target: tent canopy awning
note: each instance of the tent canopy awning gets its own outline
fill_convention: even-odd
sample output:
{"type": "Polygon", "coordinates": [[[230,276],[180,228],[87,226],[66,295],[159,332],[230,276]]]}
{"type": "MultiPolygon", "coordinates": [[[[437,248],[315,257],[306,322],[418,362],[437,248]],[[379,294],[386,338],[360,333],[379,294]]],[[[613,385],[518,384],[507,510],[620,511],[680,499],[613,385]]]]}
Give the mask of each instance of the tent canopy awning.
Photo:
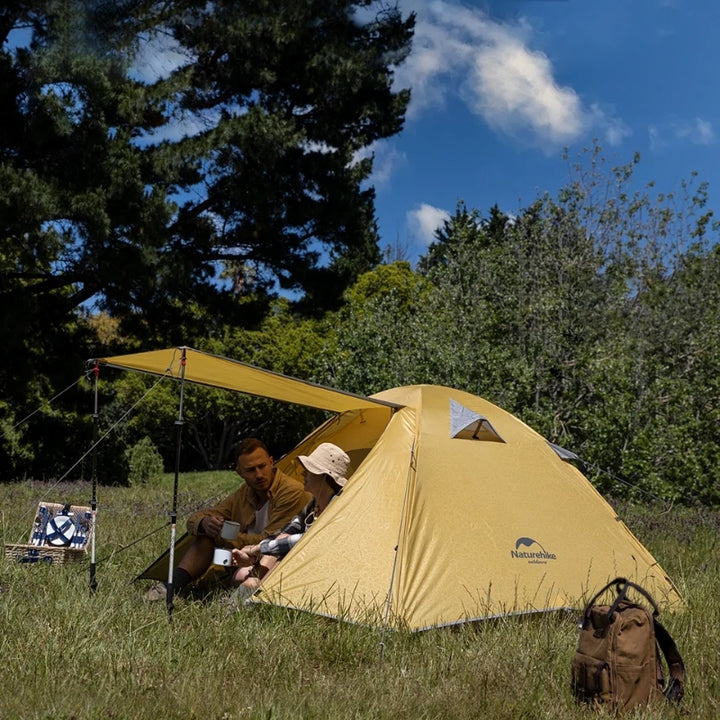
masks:
{"type": "Polygon", "coordinates": [[[189,382],[220,388],[334,412],[371,408],[381,406],[395,408],[403,407],[394,403],[345,392],[287,376],[224,357],[182,346],[173,348],[94,359],[89,362],[104,366],[181,379],[184,365],[184,379],[189,382]]]}

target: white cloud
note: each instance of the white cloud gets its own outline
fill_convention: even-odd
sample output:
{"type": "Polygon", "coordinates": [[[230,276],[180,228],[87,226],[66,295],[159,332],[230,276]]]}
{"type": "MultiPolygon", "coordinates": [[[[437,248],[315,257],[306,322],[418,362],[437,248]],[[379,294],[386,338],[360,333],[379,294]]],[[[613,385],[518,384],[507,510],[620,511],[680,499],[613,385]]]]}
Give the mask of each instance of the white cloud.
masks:
{"type": "Polygon", "coordinates": [[[668,146],[667,135],[660,125],[653,124],[648,127],[648,138],[649,146],[651,151],[659,151],[668,146]]]}
{"type": "Polygon", "coordinates": [[[158,144],[165,141],[175,142],[187,137],[192,137],[208,130],[216,126],[221,114],[215,110],[210,110],[203,113],[182,113],[171,118],[167,124],[143,133],[134,140],[137,145],[141,146],[158,144]]]}
{"type": "Polygon", "coordinates": [[[474,114],[478,115],[495,131],[541,147],[548,152],[554,152],[561,146],[572,142],[591,131],[603,134],[609,144],[617,144],[630,133],[627,127],[610,113],[596,105],[587,107],[576,91],[558,80],[551,59],[543,52],[531,48],[533,29],[523,20],[505,23],[492,20],[483,11],[455,3],[414,0],[409,3],[409,10],[416,10],[417,18],[413,50],[407,61],[396,70],[396,80],[399,87],[412,87],[412,97],[407,116],[410,121],[429,108],[443,106],[451,95],[460,98],[474,114]]]}
{"type": "Polygon", "coordinates": [[[491,127],[501,132],[510,133],[528,128],[538,137],[555,145],[570,142],[583,131],[584,117],[580,100],[573,89],[559,86],[554,80],[550,61],[544,54],[531,51],[516,39],[508,37],[500,43],[494,43],[478,49],[472,74],[469,78],[473,109],[480,113],[491,127]]]}
{"type": "Polygon", "coordinates": [[[407,158],[405,154],[397,150],[395,146],[388,140],[381,140],[370,145],[356,152],[353,159],[353,163],[373,156],[373,170],[367,182],[378,190],[388,185],[393,174],[398,167],[405,163],[407,158]]]}
{"type": "Polygon", "coordinates": [[[425,203],[423,203],[407,214],[407,223],[410,233],[420,241],[425,246],[429,246],[435,239],[435,232],[442,224],[450,219],[450,214],[441,208],[437,208],[425,203]]]}
{"type": "Polygon", "coordinates": [[[370,181],[375,188],[382,188],[387,186],[395,169],[406,162],[406,158],[405,154],[398,151],[388,143],[376,144],[374,148],[375,155],[374,160],[373,170],[370,181]]]}
{"type": "Polygon", "coordinates": [[[471,48],[462,38],[454,36],[440,25],[418,17],[413,42],[413,50],[408,59],[395,71],[396,83],[399,87],[408,87],[412,89],[411,100],[407,113],[408,119],[415,119],[424,109],[443,106],[452,87],[452,76],[463,73],[468,65],[471,48]]]}
{"type": "Polygon", "coordinates": [[[707,146],[717,143],[718,139],[712,122],[698,117],[691,120],[675,120],[651,125],[648,130],[650,150],[657,151],[684,143],[690,143],[694,145],[707,146]]]}
{"type": "Polygon", "coordinates": [[[615,117],[609,112],[604,111],[598,104],[593,104],[590,109],[590,114],[592,118],[591,124],[598,132],[604,136],[606,142],[612,146],[617,146],[621,144],[624,139],[630,136],[632,132],[628,126],[620,119],[615,117]]]}
{"type": "Polygon", "coordinates": [[[696,145],[708,146],[716,143],[716,137],[711,122],[696,117],[693,121],[677,123],[674,128],[676,136],[682,140],[686,140],[696,145]]]}
{"type": "Polygon", "coordinates": [[[131,76],[142,82],[153,83],[160,79],[168,77],[175,69],[193,62],[193,56],[184,48],[168,33],[159,32],[149,37],[141,35],[139,47],[130,71],[131,76]]]}

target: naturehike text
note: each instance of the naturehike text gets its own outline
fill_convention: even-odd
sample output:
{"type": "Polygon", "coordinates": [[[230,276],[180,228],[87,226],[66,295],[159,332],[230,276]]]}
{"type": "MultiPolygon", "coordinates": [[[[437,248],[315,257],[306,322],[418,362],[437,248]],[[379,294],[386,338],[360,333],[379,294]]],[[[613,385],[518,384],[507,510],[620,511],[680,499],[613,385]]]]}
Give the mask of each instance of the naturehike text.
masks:
{"type": "Polygon", "coordinates": [[[557,558],[556,554],[543,551],[533,552],[511,550],[511,557],[518,559],[526,559],[530,560],[534,559],[551,560],[556,560],[557,558]]]}

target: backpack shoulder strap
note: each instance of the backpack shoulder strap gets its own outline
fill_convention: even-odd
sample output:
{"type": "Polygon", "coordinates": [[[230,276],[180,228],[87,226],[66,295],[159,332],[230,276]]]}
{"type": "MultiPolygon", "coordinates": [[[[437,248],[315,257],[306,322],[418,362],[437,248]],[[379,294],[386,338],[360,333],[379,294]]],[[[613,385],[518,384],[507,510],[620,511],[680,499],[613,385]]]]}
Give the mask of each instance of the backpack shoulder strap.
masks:
{"type": "Polygon", "coordinates": [[[675,642],[667,630],[658,619],[654,616],[654,626],[657,642],[667,662],[670,678],[667,686],[664,691],[665,696],[670,700],[679,701],[683,696],[684,692],[685,670],[684,663],[675,642]]]}

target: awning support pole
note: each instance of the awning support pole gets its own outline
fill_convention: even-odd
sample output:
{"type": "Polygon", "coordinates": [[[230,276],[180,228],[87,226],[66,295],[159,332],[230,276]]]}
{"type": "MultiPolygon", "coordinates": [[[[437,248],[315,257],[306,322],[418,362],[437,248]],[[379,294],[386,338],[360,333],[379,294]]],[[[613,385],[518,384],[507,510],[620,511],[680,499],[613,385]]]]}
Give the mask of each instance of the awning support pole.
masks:
{"type": "Polygon", "coordinates": [[[91,509],[90,527],[91,531],[91,555],[89,575],[89,589],[91,595],[95,593],[97,588],[96,569],[97,501],[97,459],[98,427],[99,423],[98,400],[99,362],[96,361],[93,369],[94,381],[94,400],[93,423],[93,451],[91,468],[92,476],[91,482],[92,486],[91,509]]]}
{"type": "Polygon", "coordinates": [[[171,621],[174,607],[173,600],[173,579],[177,513],[177,505],[180,463],[182,443],[183,406],[186,360],[186,348],[182,347],[178,417],[175,422],[176,438],[176,450],[172,507],[170,514],[171,534],[170,538],[168,575],[166,601],[168,616],[171,621]]]}

